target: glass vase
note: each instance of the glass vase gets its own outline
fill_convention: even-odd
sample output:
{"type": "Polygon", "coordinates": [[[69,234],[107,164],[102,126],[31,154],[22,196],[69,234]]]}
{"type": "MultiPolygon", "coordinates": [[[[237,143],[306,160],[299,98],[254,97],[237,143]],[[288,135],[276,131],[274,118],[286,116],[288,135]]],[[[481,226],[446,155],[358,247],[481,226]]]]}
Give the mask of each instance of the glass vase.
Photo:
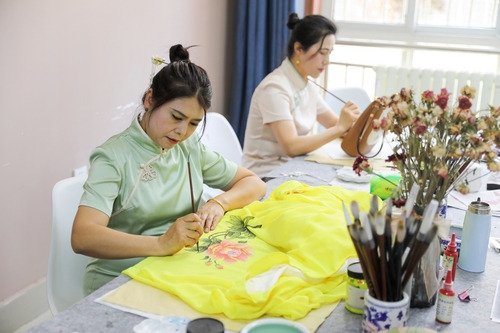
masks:
{"type": "MultiPolygon", "coordinates": [[[[433,306],[437,299],[437,292],[439,288],[439,271],[440,267],[441,241],[437,235],[431,242],[427,250],[418,263],[412,275],[410,297],[410,308],[424,308],[433,306]]],[[[446,218],[447,201],[445,197],[438,207],[436,215],[436,219],[442,219],[446,218]]],[[[417,214],[423,216],[423,209],[415,207],[417,214]]]]}
{"type": "Polygon", "coordinates": [[[439,285],[438,279],[440,262],[440,242],[437,236],[436,236],[429,246],[429,248],[419,261],[412,275],[411,286],[410,307],[415,308],[424,308],[433,306],[435,304],[437,297],[437,293],[439,285]]]}

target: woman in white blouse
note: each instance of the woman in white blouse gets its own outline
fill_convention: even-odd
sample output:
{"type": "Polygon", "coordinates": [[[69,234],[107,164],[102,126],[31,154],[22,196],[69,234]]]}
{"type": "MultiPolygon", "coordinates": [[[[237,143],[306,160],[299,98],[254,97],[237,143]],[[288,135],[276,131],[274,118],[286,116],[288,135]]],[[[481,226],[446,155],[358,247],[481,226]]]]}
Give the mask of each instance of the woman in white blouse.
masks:
{"type": "Polygon", "coordinates": [[[292,157],[306,154],[345,134],[361,113],[356,103],[348,101],[342,109],[339,116],[328,106],[319,93],[315,84],[309,81],[309,77],[315,79],[324,71],[329,63],[329,56],[334,47],[337,28],[331,20],[319,15],[309,15],[300,20],[296,13],[291,13],[287,25],[292,31],[287,50],[287,57],[278,68],[263,79],[254,92],[252,97],[246,129],[243,152],[243,165],[262,177],[292,157]],[[316,134],[310,133],[317,120],[326,129],[316,134]]]}

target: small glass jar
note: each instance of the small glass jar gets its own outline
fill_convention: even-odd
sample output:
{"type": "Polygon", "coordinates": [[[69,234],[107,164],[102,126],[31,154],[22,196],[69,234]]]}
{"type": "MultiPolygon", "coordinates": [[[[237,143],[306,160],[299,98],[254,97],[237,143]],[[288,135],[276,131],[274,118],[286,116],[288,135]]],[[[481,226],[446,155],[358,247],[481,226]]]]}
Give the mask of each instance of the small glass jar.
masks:
{"type": "Polygon", "coordinates": [[[225,331],[224,324],[220,321],[214,318],[202,317],[204,318],[198,318],[190,321],[187,326],[186,331],[188,333],[224,333],[225,331]]]}
{"type": "Polygon", "coordinates": [[[346,309],[353,313],[358,314],[363,314],[364,308],[364,299],[366,291],[368,288],[367,284],[364,278],[360,263],[356,262],[349,265],[347,269],[347,296],[345,301],[345,305],[346,309]]]}

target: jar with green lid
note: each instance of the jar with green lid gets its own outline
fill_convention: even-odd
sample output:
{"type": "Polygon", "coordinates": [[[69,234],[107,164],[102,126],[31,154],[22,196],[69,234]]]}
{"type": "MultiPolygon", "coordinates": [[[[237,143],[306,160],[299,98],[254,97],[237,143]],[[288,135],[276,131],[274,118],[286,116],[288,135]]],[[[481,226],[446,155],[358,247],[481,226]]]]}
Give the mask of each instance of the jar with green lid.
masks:
{"type": "Polygon", "coordinates": [[[368,287],[364,279],[362,270],[359,262],[356,262],[349,265],[347,269],[347,296],[345,301],[345,305],[346,309],[353,313],[362,314],[364,310],[364,299],[365,293],[368,287]]]}

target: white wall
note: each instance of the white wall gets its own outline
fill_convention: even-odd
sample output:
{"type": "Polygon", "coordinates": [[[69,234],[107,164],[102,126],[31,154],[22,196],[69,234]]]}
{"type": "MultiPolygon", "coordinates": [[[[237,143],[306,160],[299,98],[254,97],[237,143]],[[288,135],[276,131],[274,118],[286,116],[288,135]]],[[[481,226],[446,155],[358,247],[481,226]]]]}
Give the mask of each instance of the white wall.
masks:
{"type": "Polygon", "coordinates": [[[0,307],[7,305],[16,295],[46,277],[51,225],[51,189],[58,180],[71,176],[74,168],[87,165],[90,151],[107,138],[128,126],[149,80],[151,68],[150,56],[159,55],[168,59],[168,49],[173,44],[200,45],[190,50],[192,61],[204,67],[211,77],[214,93],[212,110],[225,113],[229,103],[233,34],[231,14],[234,6],[229,0],[198,1],[193,0],[0,0],[0,228],[0,307]]]}

